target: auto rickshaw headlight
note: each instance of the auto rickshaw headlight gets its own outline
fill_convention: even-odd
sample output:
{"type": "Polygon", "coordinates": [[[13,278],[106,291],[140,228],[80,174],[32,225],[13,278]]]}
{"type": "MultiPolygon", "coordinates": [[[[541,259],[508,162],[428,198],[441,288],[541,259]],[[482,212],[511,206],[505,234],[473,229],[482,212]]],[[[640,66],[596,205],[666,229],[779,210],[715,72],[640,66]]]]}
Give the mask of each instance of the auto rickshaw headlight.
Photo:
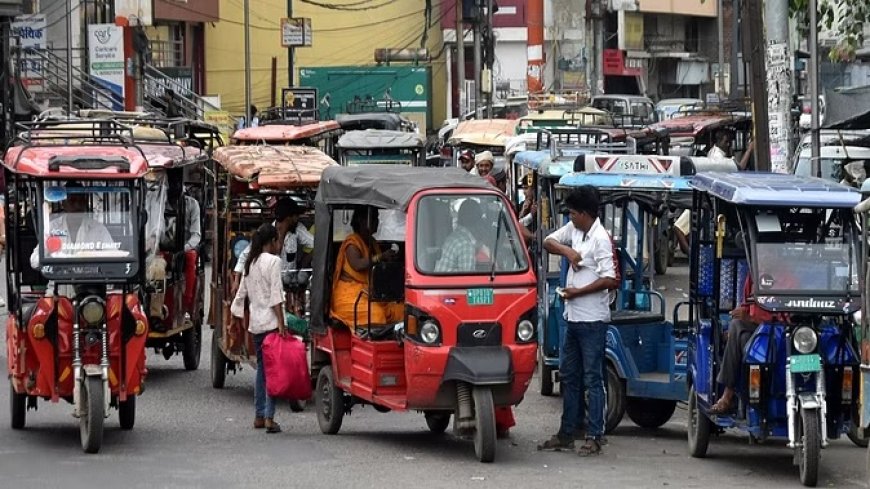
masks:
{"type": "Polygon", "coordinates": [[[807,354],[813,352],[816,348],[818,341],[817,335],[813,329],[804,325],[796,330],[793,335],[793,344],[795,349],[802,354],[807,354]]]}
{"type": "Polygon", "coordinates": [[[440,329],[436,322],[429,320],[424,322],[420,328],[420,337],[423,342],[430,345],[435,344],[438,340],[440,336],[440,329]]]}
{"type": "Polygon", "coordinates": [[[520,321],[517,325],[517,339],[521,342],[528,342],[534,338],[535,329],[535,325],[530,321],[525,319],[520,321]]]}
{"type": "Polygon", "coordinates": [[[105,306],[103,300],[96,296],[90,296],[83,299],[80,307],[81,315],[85,322],[91,325],[97,325],[101,323],[105,315],[105,306]]]}

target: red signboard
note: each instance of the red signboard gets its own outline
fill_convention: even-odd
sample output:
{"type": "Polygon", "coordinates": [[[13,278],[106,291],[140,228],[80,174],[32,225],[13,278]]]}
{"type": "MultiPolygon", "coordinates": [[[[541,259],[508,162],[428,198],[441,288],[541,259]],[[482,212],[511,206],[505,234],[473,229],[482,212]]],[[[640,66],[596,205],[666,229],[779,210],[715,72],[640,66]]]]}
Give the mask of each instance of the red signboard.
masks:
{"type": "Polygon", "coordinates": [[[627,68],[625,65],[625,58],[623,50],[613,49],[605,49],[603,52],[603,74],[606,76],[639,76],[642,74],[640,68],[627,68]]]}

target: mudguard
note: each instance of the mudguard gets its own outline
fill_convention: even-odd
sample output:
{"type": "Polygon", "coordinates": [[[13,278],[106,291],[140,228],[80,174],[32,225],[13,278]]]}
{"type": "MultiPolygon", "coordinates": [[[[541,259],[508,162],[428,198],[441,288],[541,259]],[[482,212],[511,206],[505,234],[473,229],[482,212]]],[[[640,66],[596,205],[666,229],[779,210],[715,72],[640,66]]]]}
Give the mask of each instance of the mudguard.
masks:
{"type": "Polygon", "coordinates": [[[816,397],[814,393],[802,393],[798,395],[799,406],[804,410],[813,409],[819,409],[820,406],[816,397]]]}
{"type": "Polygon", "coordinates": [[[462,381],[474,385],[491,385],[508,384],[512,382],[513,376],[512,358],[508,349],[498,345],[498,347],[456,347],[450,350],[442,381],[462,381]]]}

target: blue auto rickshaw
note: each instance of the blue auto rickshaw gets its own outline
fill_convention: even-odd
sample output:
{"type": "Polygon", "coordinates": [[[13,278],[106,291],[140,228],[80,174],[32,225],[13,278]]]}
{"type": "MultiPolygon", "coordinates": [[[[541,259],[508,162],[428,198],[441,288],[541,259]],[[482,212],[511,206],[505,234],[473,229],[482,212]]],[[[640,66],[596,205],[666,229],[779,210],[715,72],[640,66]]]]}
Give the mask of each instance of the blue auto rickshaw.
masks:
{"type": "Polygon", "coordinates": [[[848,431],[859,390],[859,359],[852,320],[861,307],[860,270],[863,249],[860,231],[852,211],[861,198],[858,190],[820,179],[790,175],[754,173],[696,175],[691,182],[694,190],[690,267],[690,316],[692,321],[688,337],[689,451],[692,457],[705,457],[711,434],[732,428],[748,433],[752,439],[781,438],[793,452],[803,485],[816,486],[822,449],[848,431]],[[722,397],[723,387],[716,380],[722,366],[730,310],[748,303],[768,313],[769,317],[753,316],[757,326],[741,351],[743,357],[736,369],[735,402],[725,414],[711,413],[711,407],[722,397]]]}

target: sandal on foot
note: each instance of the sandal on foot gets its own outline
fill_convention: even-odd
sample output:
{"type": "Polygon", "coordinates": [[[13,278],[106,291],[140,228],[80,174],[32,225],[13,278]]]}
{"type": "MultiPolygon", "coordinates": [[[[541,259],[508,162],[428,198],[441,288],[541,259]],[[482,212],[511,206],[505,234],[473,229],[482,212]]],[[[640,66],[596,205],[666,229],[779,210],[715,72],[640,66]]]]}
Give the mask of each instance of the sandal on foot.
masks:
{"type": "Polygon", "coordinates": [[[578,455],[582,457],[586,457],[594,455],[599,455],[602,451],[602,445],[600,441],[596,439],[587,439],[584,445],[580,447],[578,451],[578,455]]]}
{"type": "Polygon", "coordinates": [[[728,403],[726,403],[721,399],[716,403],[708,410],[708,414],[713,415],[723,415],[728,413],[732,411],[733,407],[728,403]]]}
{"type": "Polygon", "coordinates": [[[560,435],[554,435],[553,437],[541,444],[536,447],[540,451],[551,451],[574,450],[574,440],[565,440],[558,436],[560,435]]]}
{"type": "Polygon", "coordinates": [[[266,433],[270,434],[274,434],[281,433],[282,431],[281,427],[278,423],[274,422],[273,422],[268,426],[266,428],[266,433]]]}

